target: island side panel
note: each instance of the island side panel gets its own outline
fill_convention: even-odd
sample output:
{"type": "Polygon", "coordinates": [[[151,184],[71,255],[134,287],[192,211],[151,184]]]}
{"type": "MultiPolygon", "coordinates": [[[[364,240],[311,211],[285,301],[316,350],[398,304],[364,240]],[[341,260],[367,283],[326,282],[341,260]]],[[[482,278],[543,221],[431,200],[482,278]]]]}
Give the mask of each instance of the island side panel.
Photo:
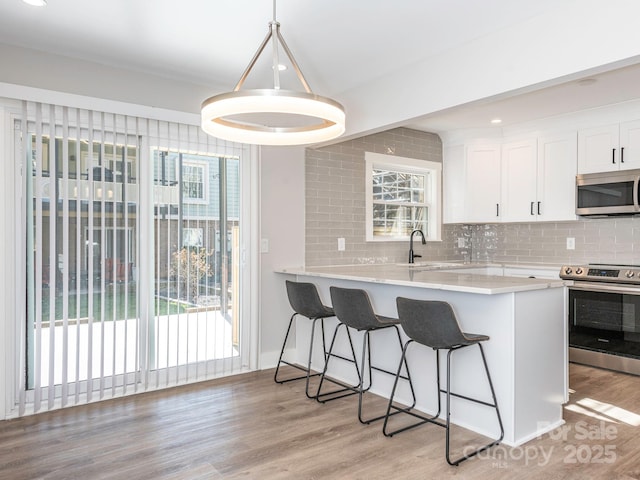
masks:
{"type": "Polygon", "coordinates": [[[516,321],[515,330],[515,415],[518,420],[515,435],[516,442],[523,443],[536,437],[532,432],[539,432],[556,427],[562,424],[563,405],[567,390],[566,380],[567,376],[566,339],[565,297],[563,288],[549,289],[516,293],[515,311],[516,321]]]}

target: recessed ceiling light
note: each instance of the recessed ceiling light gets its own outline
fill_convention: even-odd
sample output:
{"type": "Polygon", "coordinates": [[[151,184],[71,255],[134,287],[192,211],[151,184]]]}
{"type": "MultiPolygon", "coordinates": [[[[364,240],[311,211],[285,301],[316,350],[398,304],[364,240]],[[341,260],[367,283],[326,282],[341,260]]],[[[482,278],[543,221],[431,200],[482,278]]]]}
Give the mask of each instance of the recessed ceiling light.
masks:
{"type": "Polygon", "coordinates": [[[491,123],[496,125],[502,123],[502,120],[499,118],[495,118],[491,120],[491,123]]]}
{"type": "Polygon", "coordinates": [[[25,3],[29,5],[40,7],[46,6],[47,5],[47,1],[45,0],[21,0],[25,3]]]}

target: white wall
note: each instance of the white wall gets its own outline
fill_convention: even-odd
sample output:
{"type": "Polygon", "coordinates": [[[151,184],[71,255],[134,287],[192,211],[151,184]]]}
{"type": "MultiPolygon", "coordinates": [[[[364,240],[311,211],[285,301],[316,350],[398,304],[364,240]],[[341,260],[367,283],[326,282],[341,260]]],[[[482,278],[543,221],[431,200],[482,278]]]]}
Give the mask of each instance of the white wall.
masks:
{"type": "Polygon", "coordinates": [[[288,322],[292,312],[287,300],[284,284],[285,276],[273,272],[277,267],[298,266],[304,265],[305,223],[305,152],[303,147],[263,147],[261,154],[261,238],[269,242],[269,251],[261,254],[261,281],[260,318],[261,358],[260,367],[264,369],[272,367],[276,364],[288,322]]]}
{"type": "Polygon", "coordinates": [[[202,101],[222,87],[198,85],[133,71],[41,52],[35,50],[0,44],[0,57],[2,64],[0,71],[0,82],[27,86],[86,96],[197,114],[202,101]]]}

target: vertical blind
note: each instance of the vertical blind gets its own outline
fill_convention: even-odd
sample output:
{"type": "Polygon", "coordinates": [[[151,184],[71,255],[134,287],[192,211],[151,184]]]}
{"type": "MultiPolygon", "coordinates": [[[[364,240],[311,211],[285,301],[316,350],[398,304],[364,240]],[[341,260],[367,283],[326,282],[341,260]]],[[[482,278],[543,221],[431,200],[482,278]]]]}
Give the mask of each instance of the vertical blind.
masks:
{"type": "Polygon", "coordinates": [[[197,126],[25,101],[15,129],[16,152],[21,163],[22,206],[25,277],[25,316],[18,319],[18,373],[16,402],[21,415],[236,373],[247,367],[248,325],[240,321],[240,239],[243,234],[241,214],[241,160],[251,154],[244,146],[209,138],[197,126]]]}

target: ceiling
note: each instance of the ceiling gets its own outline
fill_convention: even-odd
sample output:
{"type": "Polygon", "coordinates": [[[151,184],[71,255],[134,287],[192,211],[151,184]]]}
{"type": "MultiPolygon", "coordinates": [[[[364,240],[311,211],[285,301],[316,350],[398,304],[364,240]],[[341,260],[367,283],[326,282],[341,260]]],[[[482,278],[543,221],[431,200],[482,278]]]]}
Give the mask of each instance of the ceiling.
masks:
{"type": "MultiPolygon", "coordinates": [[[[0,43],[22,47],[168,78],[197,85],[207,85],[212,95],[232,89],[267,32],[273,13],[272,0],[262,0],[49,0],[45,8],[30,7],[19,0],[3,0],[0,4],[0,43]]],[[[276,17],[281,24],[281,32],[315,93],[341,100],[349,110],[349,94],[377,79],[408,69],[415,65],[551,11],[571,0],[485,0],[481,2],[465,0],[278,0],[276,17]]],[[[517,91],[414,117],[404,125],[437,132],[455,129],[486,127],[490,118],[501,117],[506,125],[639,97],[640,68],[631,66],[601,75],[594,84],[583,86],[574,80],[544,89],[537,86],[524,93],[517,91]]],[[[258,65],[245,84],[245,88],[264,88],[271,74],[266,60],[258,65]]],[[[283,73],[283,88],[298,87],[292,68],[283,73]]],[[[377,119],[374,128],[384,127],[384,119],[377,119]]]]}

